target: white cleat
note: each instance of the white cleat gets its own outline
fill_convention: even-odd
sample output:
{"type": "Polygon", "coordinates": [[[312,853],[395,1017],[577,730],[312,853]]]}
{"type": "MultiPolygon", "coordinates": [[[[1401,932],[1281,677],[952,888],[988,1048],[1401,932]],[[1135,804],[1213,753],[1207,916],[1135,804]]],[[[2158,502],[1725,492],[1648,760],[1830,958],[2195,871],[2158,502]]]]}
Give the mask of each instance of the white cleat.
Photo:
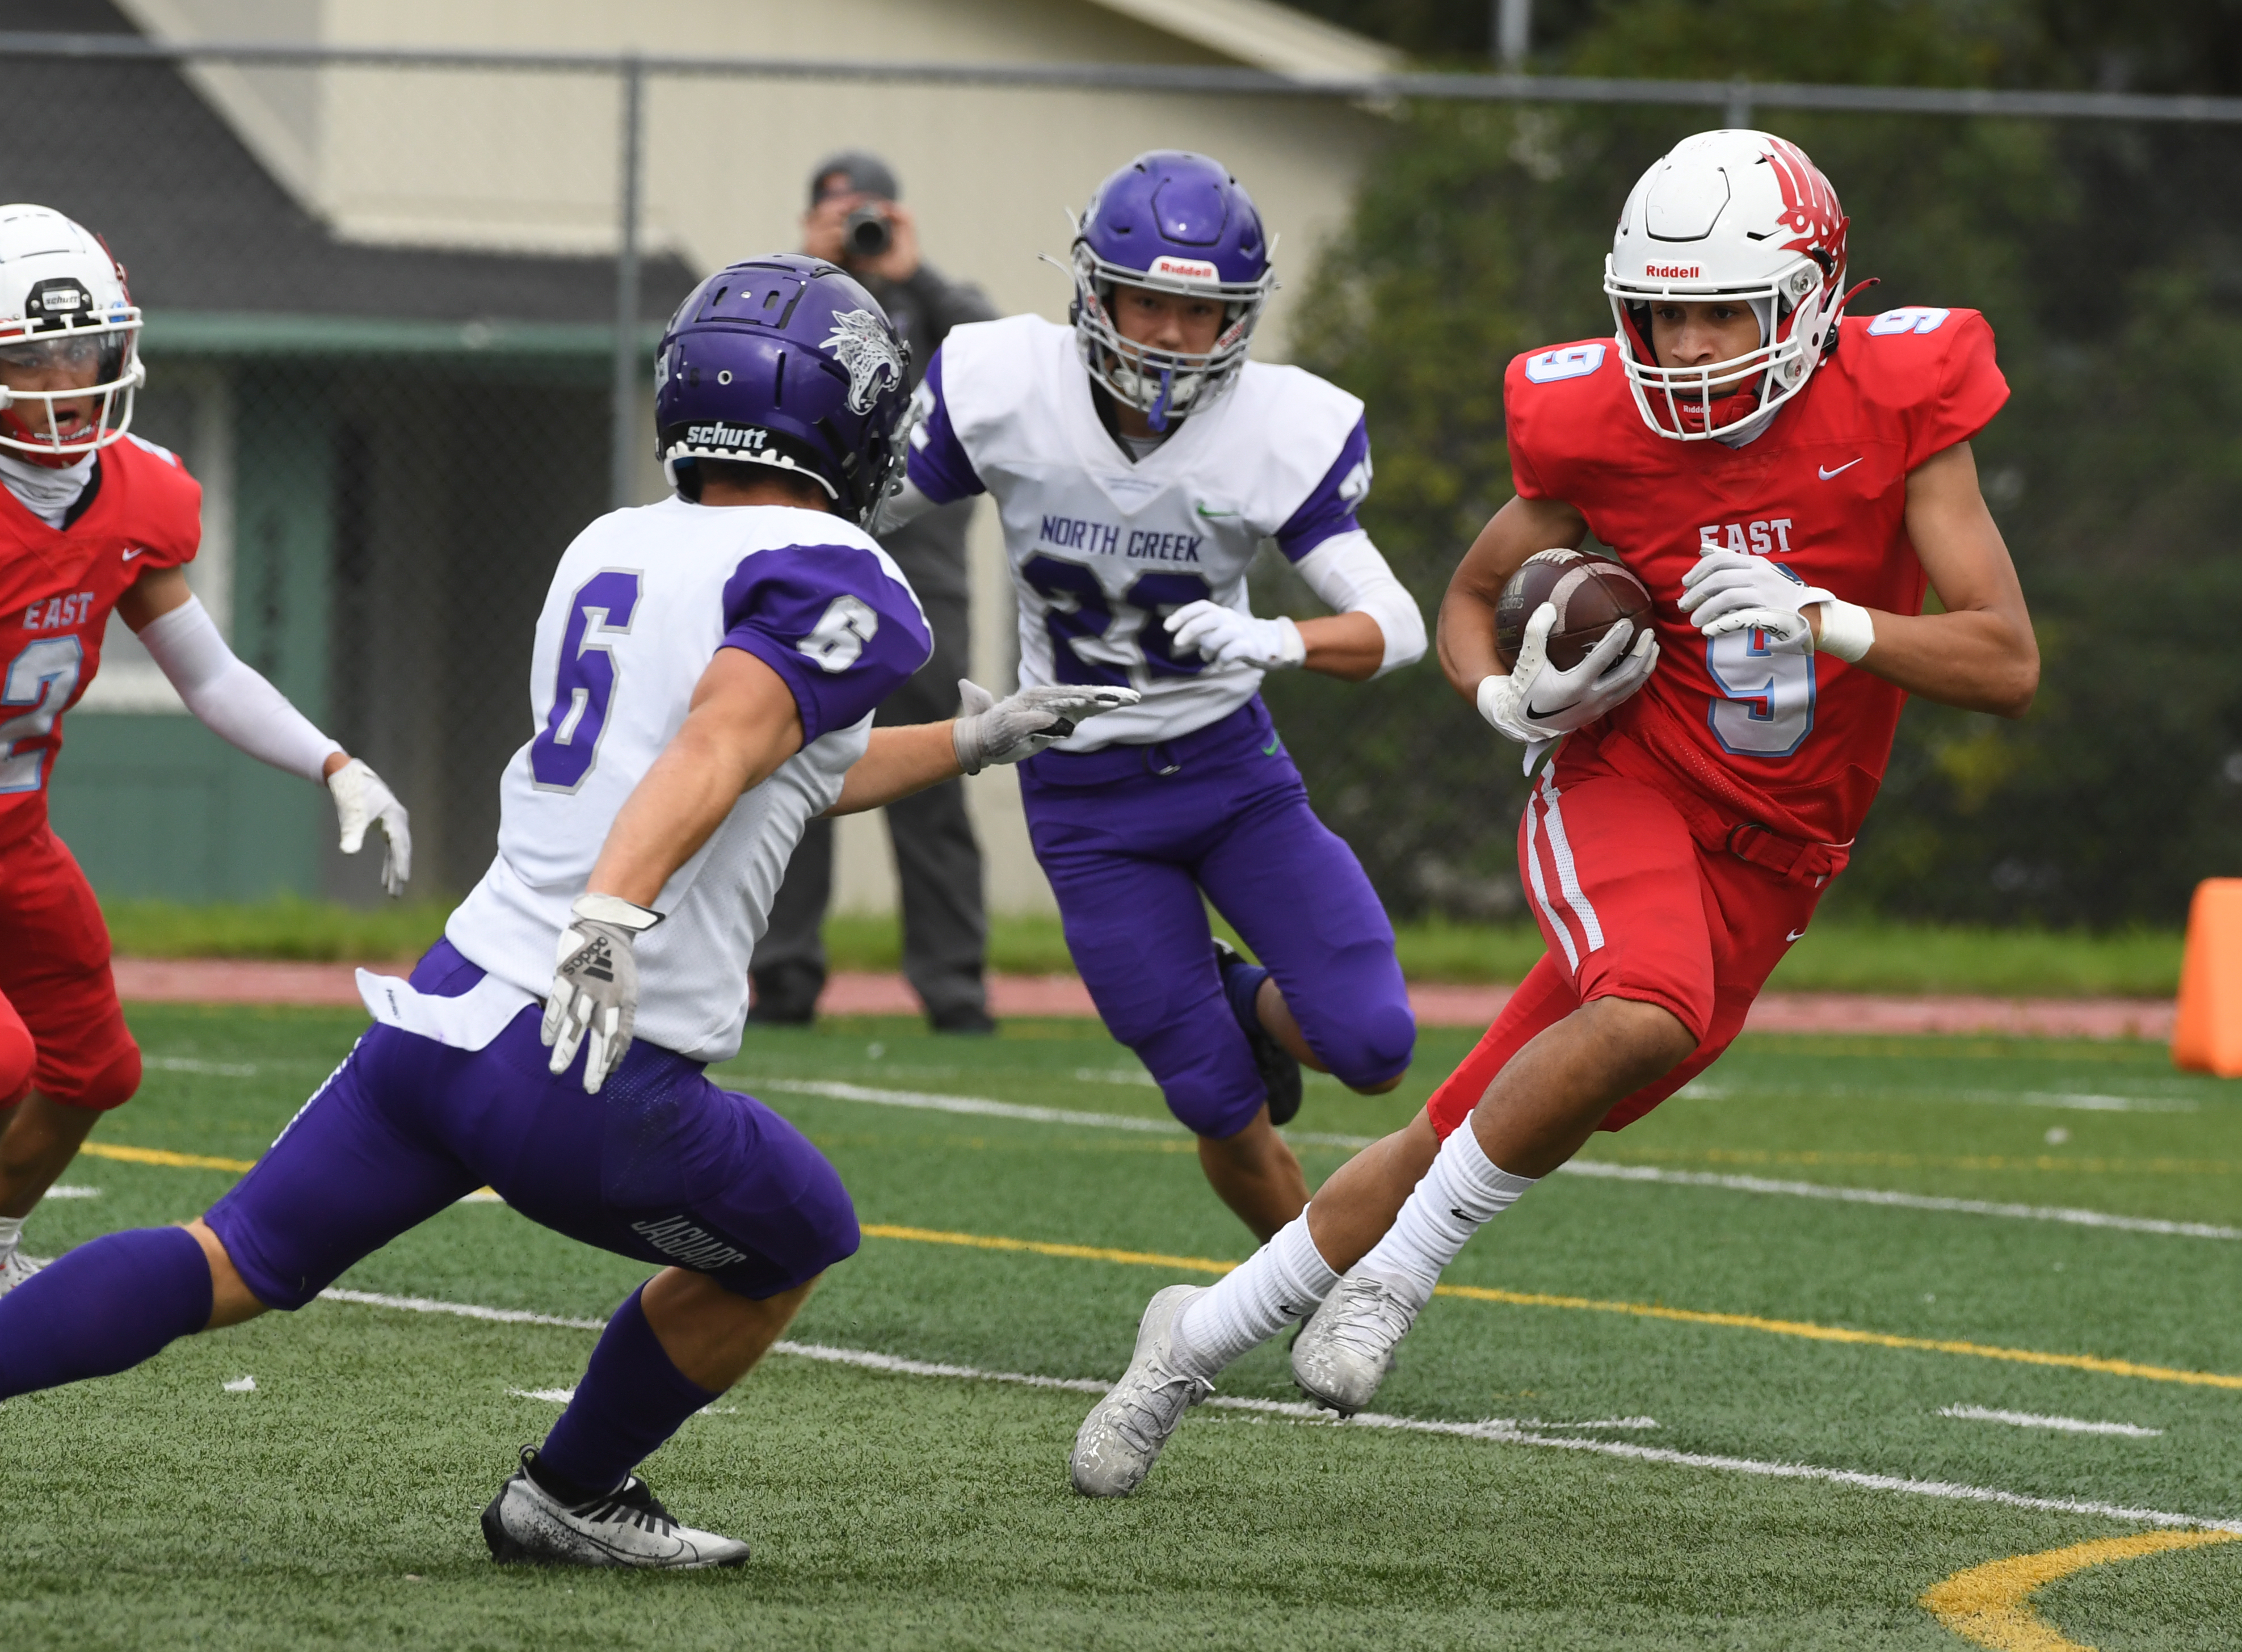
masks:
{"type": "Polygon", "coordinates": [[[1144,1481],[1187,1410],[1213,1392],[1212,1381],[1178,1370],[1173,1355],[1175,1322],[1183,1307],[1209,1287],[1173,1286],[1155,1293],[1142,1316],[1133,1357],[1124,1373],[1081,1424],[1071,1460],[1071,1476],[1076,1490],[1085,1496],[1116,1497],[1129,1494],[1144,1481]]]}
{"type": "Polygon", "coordinates": [[[504,1563],[689,1569],[742,1565],[749,1557],[745,1542],[683,1526],[672,1518],[641,1478],[630,1476],[618,1490],[579,1504],[563,1504],[530,1476],[535,1448],[524,1447],[521,1469],[511,1476],[481,1516],[482,1529],[494,1561],[504,1563]]]}
{"type": "Polygon", "coordinates": [[[1308,1398],[1344,1415],[1352,1415],[1369,1405],[1387,1372],[1393,1368],[1393,1351],[1410,1329],[1419,1311],[1382,1281],[1350,1275],[1326,1299],[1296,1338],[1290,1357],[1294,1382],[1308,1398]]]}
{"type": "Polygon", "coordinates": [[[36,1260],[24,1257],[20,1251],[11,1251],[0,1264],[0,1296],[3,1296],[23,1283],[46,1265],[43,1260],[36,1260]]]}

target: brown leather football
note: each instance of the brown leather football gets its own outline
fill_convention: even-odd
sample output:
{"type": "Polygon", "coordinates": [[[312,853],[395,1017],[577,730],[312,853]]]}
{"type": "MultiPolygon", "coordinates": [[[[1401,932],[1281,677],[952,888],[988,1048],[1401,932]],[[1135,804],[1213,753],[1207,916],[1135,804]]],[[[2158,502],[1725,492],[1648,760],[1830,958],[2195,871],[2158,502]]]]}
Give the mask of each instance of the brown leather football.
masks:
{"type": "Polygon", "coordinates": [[[1499,596],[1496,613],[1496,647],[1505,669],[1514,669],[1527,623],[1544,602],[1554,605],[1558,614],[1545,646],[1548,665],[1561,671],[1577,666],[1616,621],[1630,621],[1639,627],[1648,622],[1652,604],[1647,588],[1631,571],[1614,561],[1570,549],[1553,548],[1531,555],[1506,584],[1499,596]]]}

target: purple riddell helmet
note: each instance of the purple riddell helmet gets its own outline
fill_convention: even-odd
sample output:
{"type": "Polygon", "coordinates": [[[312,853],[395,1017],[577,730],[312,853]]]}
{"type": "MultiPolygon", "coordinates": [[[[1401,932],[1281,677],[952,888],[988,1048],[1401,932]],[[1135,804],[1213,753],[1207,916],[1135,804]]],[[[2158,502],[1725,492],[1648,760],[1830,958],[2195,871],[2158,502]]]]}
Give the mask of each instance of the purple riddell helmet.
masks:
{"type": "Polygon", "coordinates": [[[1099,185],[1077,227],[1071,256],[1076,292],[1071,315],[1088,372],[1114,398],[1145,413],[1154,430],[1215,397],[1245,361],[1251,333],[1276,283],[1259,216],[1247,193],[1220,164],[1205,156],[1180,151],[1153,151],[1139,156],[1099,185]],[[1200,354],[1151,350],[1122,338],[1112,319],[1113,290],[1121,284],[1217,299],[1225,306],[1225,323],[1211,352],[1200,354]]]}
{"type": "Polygon", "coordinates": [[[699,498],[698,460],[761,465],[810,477],[830,494],[841,514],[862,523],[882,496],[897,457],[894,437],[904,405],[909,350],[879,303],[837,265],[803,255],[777,254],[734,265],[706,279],[679,308],[661,343],[654,367],[658,457],[681,494],[699,498]]]}

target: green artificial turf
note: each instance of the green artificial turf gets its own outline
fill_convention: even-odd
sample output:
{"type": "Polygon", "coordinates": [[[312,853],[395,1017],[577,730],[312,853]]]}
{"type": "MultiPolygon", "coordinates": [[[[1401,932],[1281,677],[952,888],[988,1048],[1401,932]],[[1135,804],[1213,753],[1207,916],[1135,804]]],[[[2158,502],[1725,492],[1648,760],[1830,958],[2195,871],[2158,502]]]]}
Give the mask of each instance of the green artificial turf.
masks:
{"type": "MultiPolygon", "coordinates": [[[[1771,984],[1782,991],[2170,997],[2177,988],[2183,939],[2176,931],[2129,930],[2104,934],[1989,930],[1832,918],[1815,924],[1778,967],[1771,984]]],[[[450,909],[446,903],[412,903],[360,909],[283,897],[268,902],[200,905],[156,900],[118,900],[104,903],[117,952],[124,956],[254,957],[309,960],[410,960],[437,939],[450,909]]],[[[1397,953],[1406,977],[1423,982],[1516,983],[1541,956],[1544,946],[1533,923],[1462,923],[1433,919],[1397,925],[1397,953]]],[[[1071,973],[1072,963],[1057,917],[997,916],[990,922],[988,967],[1004,974],[1071,973]]],[[[824,934],[832,968],[891,971],[901,967],[900,930],[896,917],[843,914],[829,918],[824,934]]],[[[1218,921],[1218,931],[1236,941],[1235,932],[1218,921]]]]}
{"type": "MultiPolygon", "coordinates": [[[[484,1557],[473,1515],[558,1407],[508,1392],[569,1387],[592,1335],[331,1302],[176,1346],[136,1373],[0,1407],[0,1498],[10,1511],[0,1647],[1148,1647],[1927,1648],[1962,1645],[1915,1602],[1939,1579],[1983,1562],[2147,1528],[2141,1522],[1210,1407],[1194,1413],[1136,1498],[1092,1505],[1066,1489],[1064,1456],[1088,1394],[957,1377],[893,1375],[779,1354],[649,1461],[648,1477],[683,1518],[748,1536],[756,1558],[740,1574],[654,1577],[500,1571],[484,1557]]],[[[1445,1297],[1426,1312],[1377,1404],[1404,1419],[1521,1419],[1542,1436],[1843,1470],[2231,1520],[2242,1515],[2242,1387],[1823,1340],[1741,1325],[1445,1297]],[[2155,1438],[2084,1434],[1942,1417],[1955,1404],[2138,1425],[2155,1438]]],[[[1467,1286],[2113,1360],[2178,1373],[2242,1374],[2242,1242],[1594,1176],[1557,1175],[1472,1242],[1447,1278],[1467,1286]]],[[[1625,1166],[2242,1226],[2242,1088],[2172,1073],[2161,1051],[2133,1044],[1748,1038],[1696,1087],[1584,1157],[1625,1166]]],[[[1163,1109],[1132,1057],[1085,1024],[1015,1023],[997,1039],[942,1038],[883,1019],[760,1033],[722,1074],[802,1125],[842,1169],[868,1226],[1193,1258],[1238,1259],[1251,1241],[1207,1192],[1183,1135],[926,1109],[928,1095],[1157,1121],[1163,1109]]],[[[1110,1379],[1124,1363],[1143,1299],[1188,1269],[875,1236],[820,1289],[791,1334],[801,1343],[1057,1379],[1110,1379]]],[[[135,1006],[149,1083],[93,1139],[205,1157],[252,1158],[348,1046],[361,1017],[135,1006]]],[[[357,1290],[599,1318],[647,1271],[571,1244],[493,1204],[467,1204],[399,1239],[341,1281],[357,1290]]],[[[2111,1649],[2231,1649],[2242,1607],[2242,1543],[2101,1567],[2050,1587],[2037,1603],[2073,1640],[2111,1649]]],[[[202,1209],[233,1180],[230,1172],[84,1158],[26,1230],[34,1253],[202,1209]]],[[[1295,1135],[1366,1138],[1402,1123],[1471,1040],[1429,1031],[1402,1091],[1369,1099],[1314,1079],[1295,1135]]],[[[1279,1347],[1227,1373],[1225,1396],[1292,1400],[1279,1347]]],[[[1304,1140],[1312,1180],[1350,1149],[1304,1140]]]]}

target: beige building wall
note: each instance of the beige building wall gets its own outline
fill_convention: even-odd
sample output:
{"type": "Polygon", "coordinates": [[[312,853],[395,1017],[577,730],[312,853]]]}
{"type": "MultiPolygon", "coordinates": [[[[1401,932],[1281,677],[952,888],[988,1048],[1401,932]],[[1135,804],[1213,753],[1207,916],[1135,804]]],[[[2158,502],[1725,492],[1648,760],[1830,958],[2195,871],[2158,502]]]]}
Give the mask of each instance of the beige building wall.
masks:
{"type": "MultiPolygon", "coordinates": [[[[835,150],[869,148],[895,165],[931,263],[985,287],[1000,310],[1064,319],[1071,284],[1037,255],[1064,256],[1071,236],[1064,209],[1079,210],[1095,184],[1132,154],[1154,147],[1192,148],[1224,159],[1252,191],[1278,242],[1281,288],[1257,338],[1257,354],[1283,359],[1292,309],[1319,248],[1342,225],[1379,118],[1331,100],[876,85],[842,81],[659,76],[647,81],[642,245],[703,269],[795,245],[809,168],[835,150]]],[[[1374,73],[1397,65],[1386,49],[1263,0],[648,0],[626,6],[607,0],[119,0],[141,27],[158,37],[829,61],[1098,62],[1256,66],[1296,76],[1374,73]]],[[[253,69],[206,64],[189,72],[273,175],[342,238],[379,243],[541,252],[612,253],[617,243],[621,104],[612,78],[513,71],[253,69]]],[[[1014,776],[1007,771],[969,782],[986,855],[991,910],[1051,910],[1052,899],[1029,849],[1014,776]]],[[[1017,646],[1010,581],[992,510],[982,509],[973,532],[976,679],[1000,690],[1010,685],[1017,646]]],[[[892,910],[896,887],[883,829],[869,817],[843,822],[836,907],[892,910]]]]}

